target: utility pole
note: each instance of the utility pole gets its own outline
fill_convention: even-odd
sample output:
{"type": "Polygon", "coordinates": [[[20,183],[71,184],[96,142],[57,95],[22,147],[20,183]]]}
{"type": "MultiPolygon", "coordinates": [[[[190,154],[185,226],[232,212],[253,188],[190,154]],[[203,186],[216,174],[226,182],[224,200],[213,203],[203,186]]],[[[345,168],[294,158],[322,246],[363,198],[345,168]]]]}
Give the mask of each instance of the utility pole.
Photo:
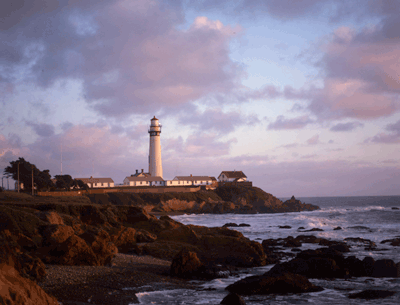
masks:
{"type": "Polygon", "coordinates": [[[62,143],[61,146],[61,177],[63,175],[62,172],[62,143]]]}
{"type": "Polygon", "coordinates": [[[20,162],[18,162],[18,194],[20,191],[20,187],[19,174],[19,168],[20,162]]]}
{"type": "Polygon", "coordinates": [[[9,191],[9,177],[7,177],[7,188],[9,191]]]}
{"type": "Polygon", "coordinates": [[[32,170],[32,197],[34,194],[34,185],[33,170],[33,165],[31,166],[32,170]]]}

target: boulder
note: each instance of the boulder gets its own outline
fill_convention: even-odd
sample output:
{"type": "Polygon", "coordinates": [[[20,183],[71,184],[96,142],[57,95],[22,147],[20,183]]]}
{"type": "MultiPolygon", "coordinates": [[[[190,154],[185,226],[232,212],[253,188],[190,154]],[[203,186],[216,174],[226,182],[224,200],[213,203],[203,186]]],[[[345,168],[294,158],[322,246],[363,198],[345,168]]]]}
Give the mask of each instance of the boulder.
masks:
{"type": "Polygon", "coordinates": [[[393,246],[400,246],[400,238],[396,238],[392,239],[384,240],[381,242],[383,244],[388,243],[393,246]]]}
{"type": "Polygon", "coordinates": [[[40,219],[53,225],[63,225],[64,223],[63,219],[62,218],[57,212],[53,211],[43,211],[35,213],[37,214],[35,215],[40,219]]]}
{"type": "Polygon", "coordinates": [[[227,223],[222,226],[224,227],[238,227],[238,224],[234,223],[227,223]]]}
{"type": "Polygon", "coordinates": [[[393,295],[397,292],[393,291],[385,290],[379,290],[367,289],[369,290],[365,290],[358,293],[351,294],[350,293],[349,298],[353,299],[357,298],[370,300],[371,299],[376,299],[385,298],[393,295]]]}
{"type": "Polygon", "coordinates": [[[39,249],[39,255],[41,255],[41,259],[46,263],[51,264],[72,265],[70,266],[78,265],[88,265],[95,266],[100,265],[98,261],[96,256],[91,248],[87,244],[83,239],[75,235],[73,235],[64,242],[58,246],[54,247],[43,248],[39,249]]]}
{"type": "Polygon", "coordinates": [[[135,234],[136,242],[139,243],[149,243],[153,242],[157,240],[157,236],[156,235],[149,232],[148,231],[139,229],[139,230],[136,231],[136,236],[135,234]]]}
{"type": "Polygon", "coordinates": [[[118,249],[112,241],[109,235],[105,230],[96,228],[95,227],[91,227],[78,237],[83,239],[92,250],[97,257],[98,264],[101,265],[109,264],[118,252],[118,249]]]}
{"type": "Polygon", "coordinates": [[[245,302],[238,294],[231,292],[222,300],[220,304],[233,305],[243,305],[247,304],[245,302]]]}
{"type": "Polygon", "coordinates": [[[118,248],[120,253],[127,253],[130,249],[136,245],[136,230],[132,228],[128,227],[129,228],[122,227],[120,228],[115,230],[114,234],[110,236],[112,241],[118,248]]]}
{"type": "Polygon", "coordinates": [[[166,240],[175,241],[192,244],[195,245],[199,242],[199,238],[197,234],[190,227],[186,226],[182,226],[180,227],[163,231],[162,232],[158,234],[158,239],[161,240],[166,240]]]}
{"type": "Polygon", "coordinates": [[[279,226],[280,229],[291,229],[292,227],[288,225],[283,225],[285,226],[279,226]]]}
{"type": "Polygon", "coordinates": [[[199,270],[203,265],[197,256],[197,254],[188,250],[187,248],[184,248],[173,258],[170,271],[170,275],[185,278],[190,278],[195,277],[199,270]]]}
{"type": "Polygon", "coordinates": [[[364,258],[362,262],[366,277],[367,276],[372,276],[374,268],[375,260],[371,257],[368,256],[364,258]]]}
{"type": "Polygon", "coordinates": [[[393,260],[387,259],[382,259],[376,261],[373,267],[372,276],[375,277],[397,277],[398,272],[397,267],[393,260]]]}
{"type": "Polygon", "coordinates": [[[52,297],[45,293],[43,289],[34,282],[28,279],[21,277],[17,271],[12,267],[8,265],[4,264],[0,264],[0,304],[14,305],[57,305],[59,304],[56,299],[52,297]]]}
{"type": "Polygon", "coordinates": [[[107,223],[107,217],[102,213],[98,207],[91,205],[87,205],[89,206],[84,206],[80,213],[80,220],[84,223],[90,225],[103,225],[107,223]]]}
{"type": "Polygon", "coordinates": [[[343,229],[339,226],[338,226],[333,229],[334,230],[341,230],[343,229]]]}
{"type": "Polygon", "coordinates": [[[70,237],[74,235],[74,231],[72,227],[62,224],[54,224],[48,226],[43,230],[42,235],[44,239],[43,241],[43,245],[46,246],[55,245],[60,244],[64,242],[70,237]]]}
{"type": "Polygon", "coordinates": [[[226,290],[242,295],[265,294],[277,294],[300,293],[304,293],[321,291],[324,289],[309,282],[307,278],[299,274],[287,273],[283,273],[279,275],[275,275],[268,272],[260,276],[253,276],[245,278],[226,287],[226,290]]]}
{"type": "Polygon", "coordinates": [[[244,223],[240,223],[239,226],[240,227],[249,227],[252,225],[244,223]]]}

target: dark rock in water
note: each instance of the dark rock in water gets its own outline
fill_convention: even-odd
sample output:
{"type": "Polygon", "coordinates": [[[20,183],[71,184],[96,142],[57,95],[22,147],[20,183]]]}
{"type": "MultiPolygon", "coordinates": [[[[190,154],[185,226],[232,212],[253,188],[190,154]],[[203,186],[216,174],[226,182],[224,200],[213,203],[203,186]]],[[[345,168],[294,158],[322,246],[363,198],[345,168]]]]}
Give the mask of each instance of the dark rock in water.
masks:
{"type": "Polygon", "coordinates": [[[399,208],[397,207],[392,207],[392,210],[399,210],[399,208]]]}
{"type": "Polygon", "coordinates": [[[321,239],[322,238],[317,238],[316,236],[312,235],[298,235],[295,239],[303,243],[320,243],[321,239]]]}
{"type": "Polygon", "coordinates": [[[322,291],[322,288],[309,282],[307,278],[298,274],[288,273],[283,273],[278,275],[268,272],[260,276],[253,276],[245,278],[226,287],[226,290],[243,295],[264,294],[277,294],[300,293],[304,293],[322,291]]]}
{"type": "Polygon", "coordinates": [[[293,227],[286,225],[282,226],[279,226],[280,229],[290,229],[293,227]]]}
{"type": "Polygon", "coordinates": [[[345,238],[344,241],[348,242],[346,243],[362,244],[366,246],[373,247],[375,248],[376,246],[376,244],[372,241],[368,239],[358,238],[353,238],[349,237],[351,238],[345,238]]]}
{"type": "Polygon", "coordinates": [[[372,276],[375,277],[397,277],[398,272],[397,267],[393,260],[387,259],[380,259],[382,260],[377,260],[374,265],[373,268],[372,276]]]}
{"type": "Polygon", "coordinates": [[[302,227],[302,226],[297,229],[298,230],[305,230],[305,227],[302,227]]]}
{"type": "Polygon", "coordinates": [[[245,302],[238,294],[230,292],[223,300],[222,300],[220,304],[235,305],[243,305],[247,304],[245,302]]]}
{"type": "Polygon", "coordinates": [[[368,276],[372,276],[374,268],[375,260],[371,257],[368,256],[364,258],[362,262],[363,262],[363,267],[365,271],[365,275],[368,276]]]}
{"type": "Polygon", "coordinates": [[[176,276],[184,278],[189,278],[194,277],[199,270],[203,265],[197,256],[197,254],[188,250],[184,247],[174,258],[171,265],[170,273],[172,276],[176,276]]]}
{"type": "Polygon", "coordinates": [[[240,226],[238,227],[250,227],[251,225],[250,224],[242,223],[238,225],[240,226]]]}
{"type": "Polygon", "coordinates": [[[343,253],[348,252],[350,252],[350,247],[348,245],[344,244],[337,244],[329,246],[329,248],[343,253]]]}
{"type": "Polygon", "coordinates": [[[396,238],[392,239],[384,240],[381,242],[381,244],[388,243],[393,246],[400,246],[400,238],[396,238]]]}
{"type": "Polygon", "coordinates": [[[238,227],[238,224],[234,223],[227,223],[222,226],[224,227],[238,227]]]}
{"type": "Polygon", "coordinates": [[[368,228],[370,227],[360,226],[352,226],[347,228],[359,231],[365,231],[372,232],[372,229],[368,228]]]}
{"type": "Polygon", "coordinates": [[[358,293],[351,294],[350,293],[349,298],[353,299],[357,298],[370,300],[368,299],[376,299],[385,298],[391,296],[392,296],[396,293],[395,291],[383,290],[377,290],[369,289],[358,293]]]}
{"type": "Polygon", "coordinates": [[[332,230],[342,230],[342,229],[339,225],[338,227],[336,227],[332,230]]]}
{"type": "Polygon", "coordinates": [[[311,229],[303,231],[306,232],[311,232],[324,231],[323,229],[317,228],[313,228],[311,229]]]}

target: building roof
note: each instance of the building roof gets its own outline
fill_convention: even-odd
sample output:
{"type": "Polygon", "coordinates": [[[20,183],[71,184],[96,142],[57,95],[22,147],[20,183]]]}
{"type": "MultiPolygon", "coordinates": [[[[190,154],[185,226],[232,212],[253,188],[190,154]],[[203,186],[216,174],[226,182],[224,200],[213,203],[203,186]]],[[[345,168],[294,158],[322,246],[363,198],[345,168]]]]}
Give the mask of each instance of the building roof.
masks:
{"type": "Polygon", "coordinates": [[[223,173],[227,178],[233,178],[238,179],[243,178],[247,178],[247,176],[241,171],[222,171],[220,175],[220,177],[223,173]]]}
{"type": "Polygon", "coordinates": [[[157,176],[152,177],[152,176],[129,176],[124,179],[128,179],[128,181],[149,181],[147,182],[154,181],[163,181],[165,180],[161,177],[157,176]]]}
{"type": "Polygon", "coordinates": [[[151,120],[151,121],[155,120],[159,120],[154,116],[151,120]]]}
{"type": "Polygon", "coordinates": [[[87,184],[88,183],[114,183],[113,179],[111,178],[97,178],[92,177],[88,178],[75,178],[75,180],[83,180],[81,181],[87,184]]]}
{"type": "Polygon", "coordinates": [[[207,180],[212,180],[212,178],[208,176],[177,176],[172,180],[180,180],[190,181],[207,180]]]}

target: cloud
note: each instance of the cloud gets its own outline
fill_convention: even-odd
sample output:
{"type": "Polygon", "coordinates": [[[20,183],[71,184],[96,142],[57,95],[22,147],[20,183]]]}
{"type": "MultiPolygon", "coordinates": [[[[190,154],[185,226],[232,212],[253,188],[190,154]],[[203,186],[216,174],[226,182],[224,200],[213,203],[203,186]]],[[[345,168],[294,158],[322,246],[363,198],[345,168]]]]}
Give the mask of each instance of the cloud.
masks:
{"type": "Polygon", "coordinates": [[[211,108],[201,112],[197,111],[194,113],[189,114],[185,112],[179,117],[179,122],[183,124],[192,126],[198,130],[205,131],[214,131],[218,133],[229,133],[233,131],[238,127],[244,125],[250,126],[256,124],[260,123],[260,121],[256,115],[247,115],[243,114],[238,111],[234,111],[224,112],[220,109],[216,108],[211,108]]]}
{"type": "Polygon", "coordinates": [[[366,143],[370,143],[391,144],[396,144],[400,143],[400,120],[395,123],[392,124],[388,124],[385,129],[390,132],[389,133],[385,132],[380,133],[374,136],[375,137],[368,138],[363,142],[366,143]]]}
{"type": "Polygon", "coordinates": [[[309,145],[316,145],[322,143],[319,140],[319,135],[316,135],[312,137],[305,142],[309,145]]]}
{"type": "Polygon", "coordinates": [[[29,122],[30,121],[26,122],[27,125],[33,128],[37,135],[43,137],[48,137],[54,135],[55,131],[55,130],[54,126],[49,124],[43,123],[37,123],[29,122]]]}
{"type": "Polygon", "coordinates": [[[330,131],[339,132],[344,132],[351,131],[359,127],[362,127],[363,125],[362,123],[356,122],[349,122],[347,123],[339,123],[335,125],[330,128],[330,131]]]}
{"type": "Polygon", "coordinates": [[[271,123],[268,125],[268,129],[272,130],[293,129],[300,129],[305,127],[309,124],[314,123],[313,119],[312,121],[308,116],[302,116],[294,118],[288,119],[283,116],[283,115],[279,115],[281,116],[278,116],[275,122],[271,123]]]}
{"type": "Polygon", "coordinates": [[[8,30],[0,33],[1,47],[3,51],[0,56],[0,83],[4,84],[21,82],[29,82],[47,88],[58,80],[67,78],[83,80],[83,94],[91,107],[106,117],[126,117],[132,114],[141,114],[168,109],[177,109],[181,106],[208,95],[217,94],[228,94],[238,87],[241,79],[244,75],[243,68],[229,58],[229,43],[242,32],[239,26],[224,25],[219,20],[211,20],[203,16],[197,17],[188,29],[182,30],[177,28],[185,21],[180,8],[153,1],[140,0],[130,1],[121,0],[109,1],[68,1],[50,1],[47,7],[42,7],[36,3],[27,5],[18,4],[14,10],[8,5],[2,4],[5,10],[3,28],[8,30]]]}

